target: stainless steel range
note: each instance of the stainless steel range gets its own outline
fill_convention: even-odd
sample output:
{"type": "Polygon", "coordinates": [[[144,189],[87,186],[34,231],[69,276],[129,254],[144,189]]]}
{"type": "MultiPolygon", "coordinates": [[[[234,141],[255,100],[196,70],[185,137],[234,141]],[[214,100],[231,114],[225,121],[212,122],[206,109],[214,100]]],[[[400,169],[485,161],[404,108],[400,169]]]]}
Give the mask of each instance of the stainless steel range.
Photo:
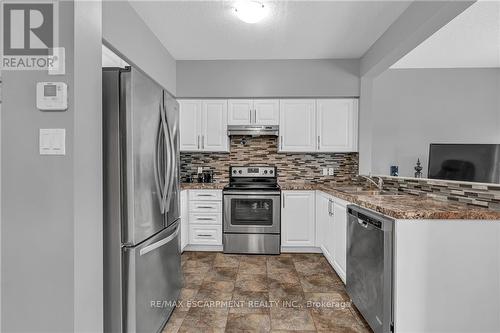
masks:
{"type": "Polygon", "coordinates": [[[277,182],[277,174],[276,167],[270,166],[247,166],[243,167],[230,167],[230,184],[223,189],[223,245],[224,253],[276,254],[280,254],[280,234],[281,230],[280,213],[281,190],[277,182]]]}

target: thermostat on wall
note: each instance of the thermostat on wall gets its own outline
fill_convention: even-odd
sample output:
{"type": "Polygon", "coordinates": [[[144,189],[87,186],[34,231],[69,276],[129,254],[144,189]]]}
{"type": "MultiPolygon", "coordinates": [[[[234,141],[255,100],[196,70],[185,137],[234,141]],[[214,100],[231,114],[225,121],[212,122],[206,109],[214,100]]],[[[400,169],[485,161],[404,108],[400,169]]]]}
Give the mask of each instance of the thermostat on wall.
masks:
{"type": "Polygon", "coordinates": [[[63,82],[38,82],[37,85],[37,108],[42,111],[63,111],[67,110],[68,106],[67,93],[67,85],[63,82]]]}

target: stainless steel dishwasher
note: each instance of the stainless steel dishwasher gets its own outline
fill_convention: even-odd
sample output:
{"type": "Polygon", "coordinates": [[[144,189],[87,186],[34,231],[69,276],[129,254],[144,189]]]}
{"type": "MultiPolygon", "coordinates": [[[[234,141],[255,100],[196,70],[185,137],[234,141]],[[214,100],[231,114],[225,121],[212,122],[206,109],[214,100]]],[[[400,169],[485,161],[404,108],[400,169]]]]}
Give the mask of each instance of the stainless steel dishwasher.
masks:
{"type": "Polygon", "coordinates": [[[393,234],[394,220],[355,205],[348,205],[347,210],[348,217],[347,236],[347,266],[346,279],[347,291],[351,299],[375,333],[393,332],[393,290],[392,286],[393,274],[393,234]]]}

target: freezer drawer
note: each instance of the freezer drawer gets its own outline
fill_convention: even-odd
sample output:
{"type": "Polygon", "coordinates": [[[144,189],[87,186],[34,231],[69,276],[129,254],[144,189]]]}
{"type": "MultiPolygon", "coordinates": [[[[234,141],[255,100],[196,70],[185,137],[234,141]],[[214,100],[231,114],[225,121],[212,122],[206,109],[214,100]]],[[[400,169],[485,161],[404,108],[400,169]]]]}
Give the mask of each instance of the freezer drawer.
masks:
{"type": "Polygon", "coordinates": [[[125,290],[124,300],[125,312],[125,332],[146,332],[151,333],[160,331],[172,312],[179,294],[182,284],[180,257],[180,243],[179,230],[180,224],[178,220],[170,227],[138,246],[131,248],[124,248],[125,278],[124,284],[125,290]]]}

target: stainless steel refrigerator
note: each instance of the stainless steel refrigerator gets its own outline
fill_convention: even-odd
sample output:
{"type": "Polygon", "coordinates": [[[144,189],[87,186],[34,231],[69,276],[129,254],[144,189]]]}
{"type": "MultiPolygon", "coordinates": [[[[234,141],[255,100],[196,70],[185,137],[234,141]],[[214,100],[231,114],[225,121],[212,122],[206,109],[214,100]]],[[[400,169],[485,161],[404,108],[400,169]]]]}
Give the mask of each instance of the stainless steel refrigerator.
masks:
{"type": "Polygon", "coordinates": [[[179,294],[182,283],[180,261],[180,196],[178,104],[163,88],[137,69],[104,68],[103,73],[103,126],[104,234],[104,332],[142,332],[153,333],[161,331],[172,311],[179,294]]]}

